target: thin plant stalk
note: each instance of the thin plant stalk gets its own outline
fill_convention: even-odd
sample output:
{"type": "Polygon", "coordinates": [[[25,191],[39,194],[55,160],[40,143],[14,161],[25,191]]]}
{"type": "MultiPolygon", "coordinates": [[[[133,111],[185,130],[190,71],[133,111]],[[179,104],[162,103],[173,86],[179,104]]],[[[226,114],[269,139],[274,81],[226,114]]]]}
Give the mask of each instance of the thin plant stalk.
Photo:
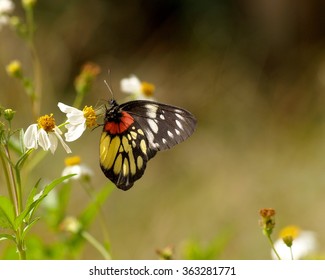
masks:
{"type": "Polygon", "coordinates": [[[269,240],[271,247],[276,256],[277,256],[278,260],[281,260],[281,258],[276,250],[274,246],[274,244],[270,236],[268,234],[267,236],[268,241],[269,240]]]}
{"type": "Polygon", "coordinates": [[[107,260],[111,260],[112,259],[111,256],[104,246],[99,242],[90,234],[86,231],[82,231],[81,233],[82,237],[86,240],[97,249],[102,256],[107,260]]]}

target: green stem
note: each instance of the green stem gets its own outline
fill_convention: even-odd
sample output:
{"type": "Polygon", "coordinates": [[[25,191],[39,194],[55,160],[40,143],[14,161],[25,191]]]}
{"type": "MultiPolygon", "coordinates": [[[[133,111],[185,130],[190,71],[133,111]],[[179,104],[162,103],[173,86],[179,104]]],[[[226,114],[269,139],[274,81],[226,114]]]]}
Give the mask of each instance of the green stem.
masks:
{"type": "Polygon", "coordinates": [[[293,252],[292,249],[292,245],[290,248],[291,259],[294,260],[293,252]]]}
{"type": "Polygon", "coordinates": [[[14,176],[14,172],[10,161],[11,161],[9,150],[7,145],[4,145],[4,148],[8,162],[7,164],[8,166],[7,173],[8,171],[8,179],[9,187],[11,190],[12,198],[15,209],[16,216],[18,216],[20,214],[21,208],[21,189],[17,187],[16,181],[14,176]]]}
{"type": "Polygon", "coordinates": [[[17,250],[19,255],[19,259],[22,260],[26,260],[26,253],[25,248],[24,241],[25,240],[21,239],[22,228],[18,229],[16,233],[17,243],[17,250]]]}
{"type": "Polygon", "coordinates": [[[33,64],[34,76],[34,80],[35,90],[34,95],[32,101],[33,111],[33,115],[35,119],[40,115],[41,100],[42,92],[42,73],[40,61],[36,50],[34,44],[31,43],[31,47],[30,45],[31,51],[33,64]]]}
{"type": "Polygon", "coordinates": [[[279,255],[274,246],[274,244],[270,236],[271,235],[267,235],[267,237],[270,243],[272,249],[276,256],[277,256],[278,260],[282,260],[281,259],[279,255]]]}
{"type": "Polygon", "coordinates": [[[107,225],[103,210],[100,204],[96,199],[94,195],[94,188],[90,185],[92,184],[83,184],[81,181],[81,184],[90,198],[94,201],[99,212],[99,219],[102,232],[105,242],[108,246],[108,248],[110,243],[109,240],[109,234],[107,228],[108,228],[107,225]]]}
{"type": "Polygon", "coordinates": [[[82,231],[81,234],[84,239],[85,239],[98,250],[101,254],[106,260],[110,260],[112,259],[110,254],[109,253],[100,242],[99,242],[90,234],[86,231],[82,231]]]}
{"type": "Polygon", "coordinates": [[[75,99],[73,103],[72,107],[79,108],[80,108],[81,105],[85,95],[85,93],[81,92],[77,92],[75,99]]]}
{"type": "Polygon", "coordinates": [[[2,164],[7,186],[9,195],[12,202],[14,201],[14,198],[12,188],[10,183],[9,174],[5,160],[1,151],[0,155],[2,164]]]}
{"type": "Polygon", "coordinates": [[[33,7],[25,7],[27,25],[28,31],[27,35],[28,43],[30,50],[32,58],[33,65],[34,81],[34,91],[31,96],[32,108],[33,117],[36,119],[40,114],[40,108],[42,92],[42,76],[41,65],[39,57],[34,44],[34,37],[35,27],[34,18],[33,7]]]}
{"type": "MultiPolygon", "coordinates": [[[[6,156],[7,163],[6,163],[2,153],[1,154],[1,161],[2,163],[4,168],[3,168],[7,183],[8,189],[9,194],[14,206],[16,218],[20,213],[22,208],[21,189],[20,187],[17,187],[16,180],[15,181],[14,171],[11,162],[10,154],[7,145],[4,145],[4,149],[6,156]]],[[[16,239],[16,243],[17,251],[21,260],[25,260],[26,258],[26,254],[25,250],[24,241],[21,237],[23,229],[24,228],[21,224],[18,229],[15,231],[16,239]]]]}

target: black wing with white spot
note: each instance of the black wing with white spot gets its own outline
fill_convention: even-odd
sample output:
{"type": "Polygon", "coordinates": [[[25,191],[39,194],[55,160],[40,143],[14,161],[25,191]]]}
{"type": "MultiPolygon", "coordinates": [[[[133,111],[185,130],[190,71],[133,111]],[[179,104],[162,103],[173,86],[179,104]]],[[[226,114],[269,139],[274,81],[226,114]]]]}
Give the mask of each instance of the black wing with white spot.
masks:
{"type": "Polygon", "coordinates": [[[169,105],[146,100],[136,100],[119,105],[122,110],[128,112],[135,120],[144,132],[149,144],[149,149],[153,152],[148,154],[154,156],[157,151],[169,149],[185,140],[194,132],[196,125],[196,119],[189,111],[173,106],[169,105]]]}

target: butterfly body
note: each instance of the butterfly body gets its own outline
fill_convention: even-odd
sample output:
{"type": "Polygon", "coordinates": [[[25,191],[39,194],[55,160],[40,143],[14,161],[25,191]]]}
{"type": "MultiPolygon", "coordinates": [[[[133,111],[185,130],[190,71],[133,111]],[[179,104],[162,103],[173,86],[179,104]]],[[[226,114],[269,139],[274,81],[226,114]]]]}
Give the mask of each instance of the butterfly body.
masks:
{"type": "Polygon", "coordinates": [[[104,174],[108,178],[119,188],[123,190],[127,190],[131,188],[136,180],[142,177],[148,161],[159,151],[168,149],[188,138],[194,131],[196,124],[196,118],[189,112],[180,108],[152,101],[144,100],[137,100],[124,103],[119,106],[114,99],[110,103],[110,108],[106,109],[104,120],[104,124],[100,142],[100,165],[104,174]]]}

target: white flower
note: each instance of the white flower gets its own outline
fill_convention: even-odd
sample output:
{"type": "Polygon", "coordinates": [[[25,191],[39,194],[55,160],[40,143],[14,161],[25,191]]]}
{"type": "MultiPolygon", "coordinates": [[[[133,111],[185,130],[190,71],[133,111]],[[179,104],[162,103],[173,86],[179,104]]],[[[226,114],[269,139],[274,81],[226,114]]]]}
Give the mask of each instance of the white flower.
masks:
{"type": "MultiPolygon", "coordinates": [[[[301,230],[294,226],[289,226],[281,230],[280,237],[274,244],[275,249],[279,255],[282,260],[301,259],[305,258],[316,252],[317,246],[317,240],[314,232],[310,231],[301,230]],[[292,238],[292,242],[291,249],[287,246],[283,239],[287,237],[292,238]],[[292,255],[290,254],[292,250],[292,255]]],[[[272,259],[278,259],[274,252],[272,250],[272,259]]]]}
{"type": "Polygon", "coordinates": [[[83,110],[82,111],[78,109],[64,104],[60,102],[59,101],[58,106],[62,112],[66,113],[68,123],[64,126],[69,130],[65,134],[65,138],[67,142],[71,142],[74,141],[80,137],[86,129],[87,127],[89,128],[93,127],[97,125],[96,120],[97,118],[95,112],[92,107],[85,106],[83,110]]]}
{"type": "Polygon", "coordinates": [[[15,7],[13,2],[9,0],[0,0],[0,14],[5,14],[10,13],[14,10],[14,6],[15,7]]]}
{"type": "Polygon", "coordinates": [[[2,26],[7,25],[9,21],[9,17],[8,14],[12,12],[14,9],[14,4],[12,1],[8,0],[0,0],[0,28],[1,30],[2,26]]]}
{"type": "Polygon", "coordinates": [[[62,173],[62,176],[65,176],[71,174],[77,174],[69,179],[75,180],[79,180],[81,178],[87,179],[92,176],[93,176],[93,172],[90,168],[83,164],[81,164],[81,160],[80,157],[76,156],[72,157],[69,157],[65,159],[65,163],[66,167],[64,169],[62,173]]]}
{"type": "Polygon", "coordinates": [[[134,75],[130,75],[130,77],[129,78],[125,78],[121,80],[120,85],[121,91],[130,94],[134,95],[134,99],[144,99],[153,100],[153,96],[154,90],[155,89],[154,85],[146,82],[142,82],[134,75]]]}
{"type": "Polygon", "coordinates": [[[37,149],[39,144],[45,151],[49,150],[54,153],[56,149],[58,144],[58,140],[60,141],[67,153],[71,153],[70,148],[66,145],[61,136],[62,133],[60,129],[55,125],[55,121],[52,114],[50,115],[45,115],[39,118],[37,124],[33,124],[29,126],[24,134],[24,139],[23,139],[25,147],[29,149],[37,149]]]}

